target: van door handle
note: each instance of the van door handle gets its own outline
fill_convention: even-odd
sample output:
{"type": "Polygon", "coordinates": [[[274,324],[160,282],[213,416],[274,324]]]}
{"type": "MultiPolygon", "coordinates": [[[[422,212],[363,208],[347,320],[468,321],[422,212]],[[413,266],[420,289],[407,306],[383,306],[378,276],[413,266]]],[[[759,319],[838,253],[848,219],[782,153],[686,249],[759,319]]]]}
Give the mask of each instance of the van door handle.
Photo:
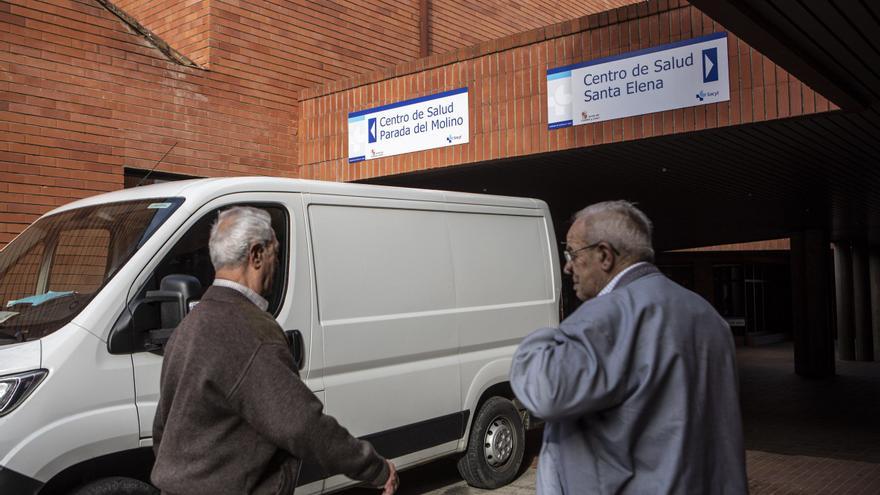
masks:
{"type": "Polygon", "coordinates": [[[304,360],[304,341],[301,332],[297,329],[289,330],[284,331],[285,336],[297,370],[301,370],[303,368],[304,360]]]}

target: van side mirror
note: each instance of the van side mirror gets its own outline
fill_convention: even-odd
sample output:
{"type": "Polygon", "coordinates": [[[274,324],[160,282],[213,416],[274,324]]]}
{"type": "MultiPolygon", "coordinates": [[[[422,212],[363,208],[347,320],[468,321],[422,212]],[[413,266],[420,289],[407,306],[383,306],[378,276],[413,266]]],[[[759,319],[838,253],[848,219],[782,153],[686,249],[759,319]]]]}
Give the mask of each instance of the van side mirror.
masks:
{"type": "Polygon", "coordinates": [[[129,307],[130,311],[124,311],[115,325],[108,342],[108,349],[111,354],[119,354],[144,351],[159,352],[167,342],[174,330],[189,311],[191,304],[202,296],[202,288],[198,279],[192,275],[172,274],[161,279],[159,290],[146,291],[143,298],[134,301],[129,307]]]}
{"type": "Polygon", "coordinates": [[[165,345],[173,332],[189,311],[189,301],[199,299],[202,294],[202,288],[198,279],[192,275],[172,274],[161,279],[159,290],[147,291],[143,300],[134,311],[133,322],[135,329],[142,328],[146,331],[144,343],[147,350],[157,350],[165,345]],[[139,308],[159,304],[160,327],[156,328],[152,325],[154,321],[154,315],[143,317],[144,312],[138,312],[139,308]]]}

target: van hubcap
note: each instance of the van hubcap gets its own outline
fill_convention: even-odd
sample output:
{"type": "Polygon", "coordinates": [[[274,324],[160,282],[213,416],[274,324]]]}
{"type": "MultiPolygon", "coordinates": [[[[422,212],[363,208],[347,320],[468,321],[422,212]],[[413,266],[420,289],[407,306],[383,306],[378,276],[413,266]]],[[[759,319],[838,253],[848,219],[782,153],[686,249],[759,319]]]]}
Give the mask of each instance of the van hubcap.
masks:
{"type": "Polygon", "coordinates": [[[505,418],[498,415],[490,424],[487,430],[484,443],[484,455],[487,462],[491,467],[496,468],[506,463],[509,459],[513,451],[515,445],[515,441],[512,427],[509,421],[505,418]]]}

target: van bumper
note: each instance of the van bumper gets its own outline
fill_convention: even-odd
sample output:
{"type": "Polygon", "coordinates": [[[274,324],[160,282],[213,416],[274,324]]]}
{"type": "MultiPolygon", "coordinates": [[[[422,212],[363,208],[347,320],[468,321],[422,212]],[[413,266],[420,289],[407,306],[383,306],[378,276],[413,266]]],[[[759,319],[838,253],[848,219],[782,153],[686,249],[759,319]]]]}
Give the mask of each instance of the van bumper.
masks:
{"type": "Polygon", "coordinates": [[[37,480],[21,474],[0,465],[0,493],[5,494],[14,494],[31,495],[36,494],[42,488],[43,484],[37,480]]]}

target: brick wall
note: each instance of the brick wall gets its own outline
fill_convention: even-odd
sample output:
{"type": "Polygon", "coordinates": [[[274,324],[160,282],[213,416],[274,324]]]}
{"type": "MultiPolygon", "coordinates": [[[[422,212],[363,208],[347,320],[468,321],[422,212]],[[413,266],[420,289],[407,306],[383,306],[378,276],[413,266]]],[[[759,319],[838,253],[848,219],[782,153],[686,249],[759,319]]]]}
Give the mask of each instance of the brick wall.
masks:
{"type": "Polygon", "coordinates": [[[776,239],[743,243],[720,245],[671,251],[672,252],[691,252],[714,251],[755,251],[790,250],[790,241],[787,237],[782,239],[776,239]]]}
{"type": "MultiPolygon", "coordinates": [[[[195,176],[250,174],[292,175],[297,158],[298,91],[323,83],[394,66],[417,57],[419,49],[419,0],[402,2],[361,0],[353,2],[194,0],[118,0],[114,3],[183,54],[209,70],[185,67],[171,61],[95,0],[15,0],[0,2],[0,247],[45,211],[78,198],[123,187],[123,168],[149,169],[173,144],[178,143],[156,170],[195,176]]],[[[461,5],[435,0],[432,22],[439,29],[461,29],[454,37],[460,46],[469,42],[463,33],[483,30],[482,39],[534,23],[551,22],[567,10],[572,15],[622,0],[596,0],[585,7],[570,1],[553,11],[533,8],[540,3],[500,1],[461,5]]]]}
{"type": "Polygon", "coordinates": [[[490,40],[500,38],[595,13],[609,10],[625,5],[635,3],[639,0],[599,0],[583,1],[569,0],[553,2],[541,1],[529,1],[495,0],[476,2],[464,0],[429,0],[429,53],[438,54],[490,40]]]}
{"type": "Polygon", "coordinates": [[[115,0],[113,3],[127,13],[132,16],[171,46],[198,64],[205,67],[210,67],[210,19],[209,10],[210,0],[115,0]]]}
{"type": "Polygon", "coordinates": [[[212,63],[214,68],[221,64],[225,71],[243,79],[258,80],[265,78],[267,83],[299,89],[392,65],[418,55],[418,18],[413,2],[377,1],[367,2],[326,2],[298,1],[276,2],[257,0],[247,2],[212,0],[212,63]]]}
{"type": "Polygon", "coordinates": [[[347,181],[433,168],[645,138],[827,111],[836,107],[734,35],[729,33],[730,101],[553,130],[547,130],[546,69],[623,53],[727,30],[682,0],[651,0],[461,49],[345,81],[337,81],[301,94],[300,173],[303,177],[347,181]],[[347,164],[347,113],[465,86],[469,87],[470,140],[467,144],[347,164]]]}
{"type": "MultiPolygon", "coordinates": [[[[198,0],[185,2],[177,0],[117,0],[116,4],[178,51],[201,65],[215,69],[222,65],[224,71],[247,80],[269,81],[282,87],[304,88],[396,65],[420,57],[420,1],[371,0],[314,2],[309,0],[272,1],[268,0],[198,0]]],[[[638,0],[603,0],[554,2],[495,0],[476,2],[453,0],[429,0],[429,53],[440,53],[631,3],[638,0]]]]}
{"type": "Polygon", "coordinates": [[[259,175],[292,176],[296,159],[297,93],[290,87],[280,87],[257,77],[245,81],[225,70],[207,71],[175,64],[94,0],[15,0],[0,2],[0,247],[42,213],[75,199],[123,187],[123,167],[150,169],[171,146],[178,143],[157,170],[196,176],[259,175]]]}

